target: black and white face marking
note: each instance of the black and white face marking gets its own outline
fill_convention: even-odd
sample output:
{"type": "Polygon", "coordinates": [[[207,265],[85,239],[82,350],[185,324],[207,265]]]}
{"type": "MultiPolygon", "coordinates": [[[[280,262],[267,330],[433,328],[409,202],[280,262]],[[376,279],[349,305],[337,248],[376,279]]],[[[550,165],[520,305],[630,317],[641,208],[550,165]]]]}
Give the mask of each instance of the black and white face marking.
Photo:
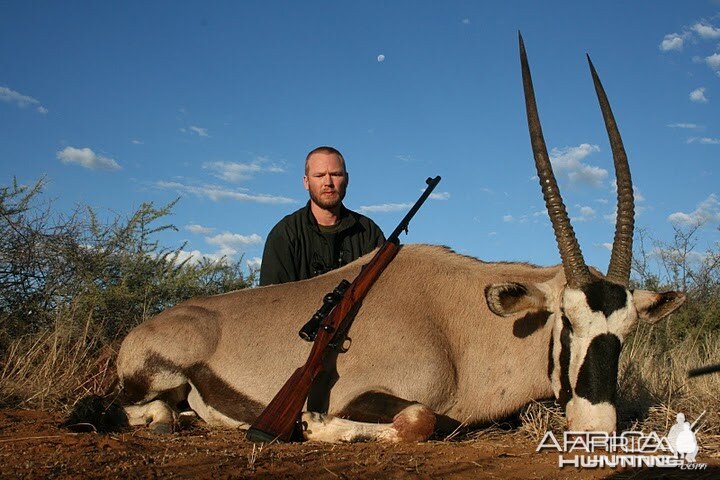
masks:
{"type": "Polygon", "coordinates": [[[562,314],[561,332],[559,336],[560,349],[559,350],[559,358],[558,381],[559,387],[557,397],[560,404],[564,408],[572,397],[572,388],[569,377],[570,365],[571,337],[572,328],[568,319],[562,314]]]}
{"type": "Polygon", "coordinates": [[[615,407],[619,356],[625,336],[637,319],[637,313],[634,307],[631,292],[619,285],[603,280],[598,280],[580,289],[565,288],[562,295],[561,311],[554,329],[552,384],[559,403],[565,407],[570,430],[596,431],[615,431],[616,417],[615,407]]]}
{"type": "Polygon", "coordinates": [[[619,357],[622,345],[619,339],[616,335],[609,333],[599,335],[593,338],[586,353],[584,361],[580,368],[575,389],[575,394],[586,399],[593,404],[597,404],[605,402],[615,405],[616,401],[616,392],[619,357]]]}
{"type": "Polygon", "coordinates": [[[583,287],[582,290],[586,296],[587,303],[591,310],[603,312],[606,317],[610,317],[613,313],[626,307],[628,303],[627,290],[623,287],[617,284],[606,281],[599,280],[583,287]]]}

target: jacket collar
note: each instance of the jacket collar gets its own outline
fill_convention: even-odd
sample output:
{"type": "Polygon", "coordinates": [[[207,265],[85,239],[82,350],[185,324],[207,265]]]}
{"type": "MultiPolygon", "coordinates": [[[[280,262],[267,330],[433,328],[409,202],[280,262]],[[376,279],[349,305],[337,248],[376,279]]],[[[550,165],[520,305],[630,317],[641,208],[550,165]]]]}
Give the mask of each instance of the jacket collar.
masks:
{"type": "MultiPolygon", "coordinates": [[[[346,230],[355,225],[357,221],[354,215],[341,203],[340,226],[338,230],[338,233],[346,230]]],[[[319,233],[320,233],[319,225],[312,212],[310,205],[311,201],[309,200],[305,207],[305,219],[312,228],[319,233]]]]}

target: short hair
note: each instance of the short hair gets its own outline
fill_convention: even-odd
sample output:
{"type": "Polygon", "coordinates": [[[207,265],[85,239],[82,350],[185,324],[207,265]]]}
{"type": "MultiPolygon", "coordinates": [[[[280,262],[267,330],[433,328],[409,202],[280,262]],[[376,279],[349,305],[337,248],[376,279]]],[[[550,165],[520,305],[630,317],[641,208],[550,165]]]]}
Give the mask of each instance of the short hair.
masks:
{"type": "Polygon", "coordinates": [[[343,169],[347,174],[347,171],[344,157],[336,148],[329,146],[319,146],[308,153],[305,160],[305,175],[307,175],[309,170],[308,164],[309,158],[316,153],[335,154],[342,164],[343,169]]]}

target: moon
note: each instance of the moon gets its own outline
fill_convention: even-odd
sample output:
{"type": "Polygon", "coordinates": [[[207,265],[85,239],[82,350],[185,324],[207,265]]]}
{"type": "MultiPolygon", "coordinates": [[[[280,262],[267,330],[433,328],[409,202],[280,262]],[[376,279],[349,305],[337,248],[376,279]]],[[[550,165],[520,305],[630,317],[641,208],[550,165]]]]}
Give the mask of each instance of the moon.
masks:
{"type": "Polygon", "coordinates": [[[379,62],[383,62],[385,59],[385,55],[381,54],[377,56],[377,61],[379,62]]]}

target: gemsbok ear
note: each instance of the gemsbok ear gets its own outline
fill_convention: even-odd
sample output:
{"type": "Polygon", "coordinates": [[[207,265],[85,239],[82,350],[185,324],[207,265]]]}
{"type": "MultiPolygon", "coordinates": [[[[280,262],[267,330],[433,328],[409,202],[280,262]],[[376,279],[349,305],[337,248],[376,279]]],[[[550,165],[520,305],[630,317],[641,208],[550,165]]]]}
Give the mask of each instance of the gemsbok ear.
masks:
{"type": "Polygon", "coordinates": [[[640,319],[648,323],[653,324],[657,322],[674,311],[683,304],[686,298],[684,294],[674,291],[659,293],[643,290],[635,290],[633,293],[634,302],[640,319]]]}
{"type": "Polygon", "coordinates": [[[485,296],[489,309],[497,315],[505,317],[510,316],[525,311],[546,309],[546,297],[535,285],[513,282],[504,283],[492,284],[486,287],[485,292],[485,296]]]}

